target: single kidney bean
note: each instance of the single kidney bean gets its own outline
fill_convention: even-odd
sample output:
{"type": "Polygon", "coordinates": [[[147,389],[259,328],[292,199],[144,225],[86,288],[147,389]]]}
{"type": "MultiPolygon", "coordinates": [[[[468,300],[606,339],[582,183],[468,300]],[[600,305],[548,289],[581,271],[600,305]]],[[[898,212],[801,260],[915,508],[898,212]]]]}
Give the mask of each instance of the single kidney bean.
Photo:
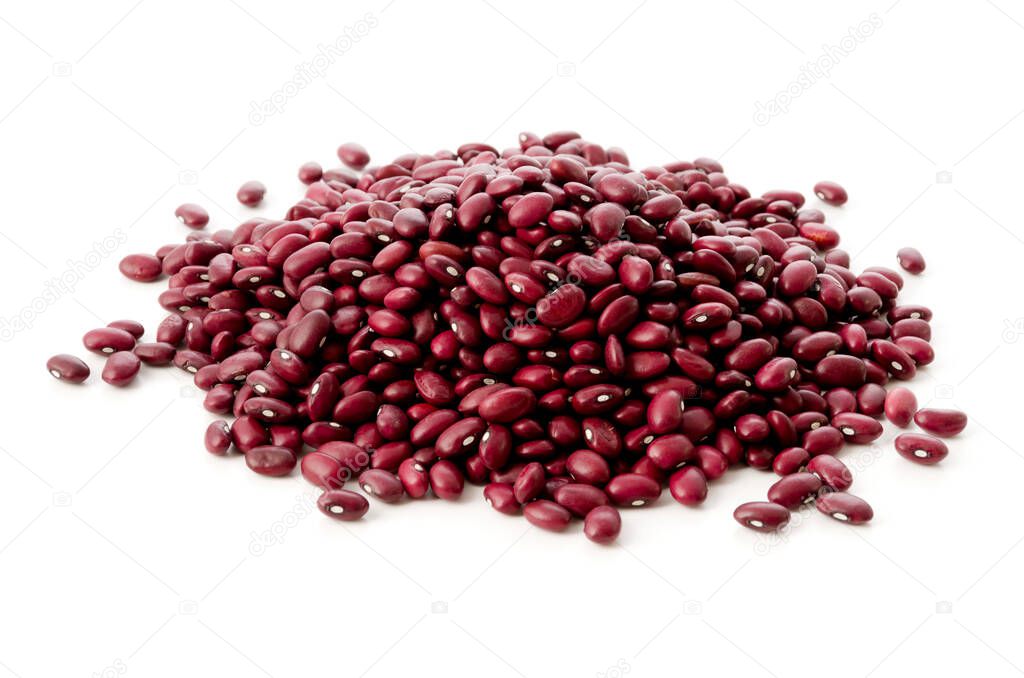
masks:
{"type": "Polygon", "coordinates": [[[50,358],[47,362],[46,366],[49,373],[58,380],[66,381],[72,383],[81,383],[85,381],[90,374],[90,369],[82,360],[74,356],[67,354],[59,354],[50,358]]]}
{"type": "Polygon", "coordinates": [[[373,496],[387,503],[392,503],[398,501],[404,493],[403,485],[399,478],[394,474],[382,469],[368,469],[361,473],[358,480],[359,485],[367,495],[373,496]]]}
{"type": "Polygon", "coordinates": [[[101,374],[102,379],[109,384],[120,387],[128,385],[138,373],[141,365],[139,358],[130,351],[118,351],[107,359],[101,374]]]}
{"type": "Polygon", "coordinates": [[[523,504],[538,497],[543,489],[546,478],[544,467],[538,462],[532,462],[523,467],[513,485],[513,490],[516,501],[523,504]]]}
{"type": "Polygon", "coordinates": [[[587,538],[596,543],[605,544],[613,542],[621,531],[621,517],[619,511],[611,506],[596,506],[586,516],[584,522],[584,533],[587,538]]]}
{"type": "Polygon", "coordinates": [[[670,477],[668,485],[670,493],[675,500],[686,506],[697,506],[705,501],[707,494],[707,481],[701,469],[693,466],[688,466],[677,471],[670,477]]]}
{"type": "Polygon", "coordinates": [[[897,253],[897,258],[901,267],[905,270],[913,274],[918,274],[924,271],[926,267],[925,261],[923,255],[916,249],[912,247],[903,247],[897,253]]]}
{"type": "Polygon", "coordinates": [[[399,465],[397,474],[400,481],[406,494],[415,499],[421,498],[425,496],[431,485],[428,473],[419,461],[413,458],[409,458],[402,461],[399,465]]]}
{"type": "Polygon", "coordinates": [[[523,514],[530,523],[543,529],[554,531],[561,531],[565,529],[571,520],[571,513],[565,508],[550,500],[541,499],[530,503],[523,507],[523,514]]]}
{"type": "Polygon", "coordinates": [[[270,445],[261,445],[245,451],[245,458],[247,466],[256,473],[269,476],[281,476],[288,475],[298,462],[293,451],[285,447],[270,445]]]}
{"type": "Polygon", "coordinates": [[[842,186],[835,182],[829,181],[820,181],[813,186],[814,194],[822,201],[835,206],[839,206],[847,202],[848,198],[847,192],[842,186]]]}
{"type": "Polygon", "coordinates": [[[801,472],[787,475],[772,485],[769,489],[767,494],[769,501],[779,504],[790,510],[795,510],[801,506],[814,500],[823,483],[817,475],[809,472],[801,472]]]}
{"type": "Polygon", "coordinates": [[[340,520],[348,521],[357,520],[363,516],[369,510],[369,504],[365,497],[349,490],[339,489],[332,489],[324,492],[317,500],[317,507],[327,516],[340,520]]]}
{"type": "Polygon", "coordinates": [[[819,511],[839,521],[851,524],[862,524],[871,520],[873,516],[873,510],[867,502],[856,496],[840,491],[823,494],[816,499],[816,506],[819,511]]]}
{"type": "Polygon", "coordinates": [[[791,447],[780,452],[773,461],[772,467],[774,472],[781,476],[786,476],[798,472],[805,467],[811,458],[810,454],[803,448],[795,447],[791,447]]]}
{"type": "Polygon", "coordinates": [[[919,410],[914,414],[913,419],[916,424],[927,432],[940,437],[951,437],[961,432],[967,426],[967,416],[961,411],[949,409],[924,408],[919,410]]]}
{"type": "Polygon", "coordinates": [[[944,442],[930,435],[914,433],[903,433],[896,437],[894,443],[896,449],[900,455],[914,462],[927,465],[936,464],[948,455],[948,448],[944,442]]]}
{"type": "Polygon", "coordinates": [[[555,489],[552,495],[556,502],[567,509],[574,515],[583,519],[593,508],[608,504],[609,500],[604,491],[592,485],[568,482],[555,489]]]}
{"type": "Polygon", "coordinates": [[[447,460],[439,460],[431,466],[428,474],[431,488],[436,496],[442,499],[453,500],[460,496],[464,487],[464,476],[455,464],[447,460]]]}
{"type": "Polygon", "coordinates": [[[867,444],[879,438],[883,431],[882,425],[875,419],[869,416],[853,412],[846,412],[833,416],[832,425],[839,430],[848,441],[859,444],[867,444]]]}
{"type": "Polygon", "coordinates": [[[125,352],[133,349],[136,342],[135,337],[121,329],[108,327],[91,330],[83,336],[83,344],[88,350],[103,354],[112,354],[119,351],[125,352]]]}
{"type": "Polygon", "coordinates": [[[244,205],[252,207],[257,205],[262,201],[266,191],[266,187],[259,181],[252,180],[243,183],[236,193],[237,200],[244,205]]]}
{"type": "Polygon", "coordinates": [[[157,257],[145,254],[133,254],[125,257],[119,262],[119,270],[125,277],[138,282],[150,282],[159,278],[163,272],[161,262],[157,257]]]}
{"type": "Polygon", "coordinates": [[[806,465],[807,471],[819,477],[825,485],[837,491],[844,491],[852,485],[853,480],[852,475],[848,468],[842,461],[829,454],[822,454],[812,458],[806,465]]]}
{"type": "Polygon", "coordinates": [[[887,419],[899,427],[906,427],[912,420],[917,410],[917,400],[913,393],[904,387],[895,387],[887,393],[884,403],[884,411],[887,419]]]}
{"type": "Polygon", "coordinates": [[[175,215],[180,222],[190,228],[197,229],[203,229],[209,221],[209,213],[202,207],[196,204],[190,203],[185,203],[176,208],[175,215]]]}
{"type": "Polygon", "coordinates": [[[790,511],[783,506],[772,502],[762,502],[758,501],[743,503],[734,510],[733,516],[741,525],[760,532],[772,532],[784,527],[790,520],[790,511]]]}
{"type": "Polygon", "coordinates": [[[635,473],[623,473],[612,478],[606,486],[605,490],[612,502],[620,506],[630,506],[637,507],[645,505],[657,499],[661,493],[660,483],[647,476],[635,473]]]}

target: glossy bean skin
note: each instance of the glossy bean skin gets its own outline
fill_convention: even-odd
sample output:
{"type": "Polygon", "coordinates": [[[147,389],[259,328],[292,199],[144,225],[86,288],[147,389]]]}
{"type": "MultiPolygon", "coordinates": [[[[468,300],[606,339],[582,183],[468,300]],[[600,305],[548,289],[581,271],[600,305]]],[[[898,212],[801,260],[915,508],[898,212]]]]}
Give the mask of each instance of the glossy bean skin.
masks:
{"type": "Polygon", "coordinates": [[[365,497],[349,490],[339,489],[331,489],[321,494],[317,501],[317,505],[320,511],[329,517],[344,521],[354,521],[365,515],[369,508],[369,504],[365,497]]]}
{"type": "Polygon", "coordinates": [[[697,506],[704,502],[707,496],[708,486],[704,473],[697,467],[689,466],[676,471],[670,478],[668,484],[671,496],[678,502],[686,506],[697,506]]]}
{"type": "Polygon", "coordinates": [[[813,190],[815,195],[822,201],[834,206],[839,206],[846,203],[848,199],[847,192],[842,186],[835,182],[831,181],[820,181],[814,185],[813,190]]]}
{"type": "Polygon", "coordinates": [[[545,499],[541,499],[530,503],[523,507],[523,514],[532,525],[546,530],[558,532],[564,530],[571,521],[571,515],[569,511],[555,502],[545,499]]]}
{"type": "Polygon", "coordinates": [[[903,269],[913,274],[920,274],[925,270],[926,264],[923,255],[916,248],[910,247],[904,247],[899,250],[897,254],[897,258],[900,265],[903,269]]]}
{"type": "Polygon", "coordinates": [[[105,363],[101,376],[104,381],[111,385],[121,387],[126,386],[132,382],[140,370],[141,362],[135,354],[129,351],[118,351],[110,356],[105,363]]]}
{"type": "Polygon", "coordinates": [[[790,510],[795,510],[804,504],[814,501],[823,484],[821,479],[815,474],[806,472],[787,475],[772,485],[769,489],[767,494],[769,501],[779,504],[790,510]]]}
{"type": "Polygon", "coordinates": [[[59,354],[48,359],[46,366],[48,372],[55,378],[59,380],[77,384],[85,381],[90,376],[90,369],[82,360],[72,355],[66,354],[59,354]]]}
{"type": "Polygon", "coordinates": [[[867,502],[860,498],[844,492],[839,491],[820,495],[815,503],[816,509],[838,521],[855,525],[867,523],[873,518],[873,510],[867,502]]]}
{"type": "Polygon", "coordinates": [[[948,456],[948,448],[944,442],[937,438],[929,435],[916,433],[902,433],[895,438],[894,445],[898,453],[905,458],[916,463],[927,465],[936,464],[948,456]]]}
{"type": "MultiPolygon", "coordinates": [[[[158,302],[171,314],[157,328],[156,342],[140,343],[144,328],[130,320],[90,332],[86,347],[110,357],[104,376],[124,361],[177,366],[191,374],[208,410],[236,420],[210,425],[205,441],[210,452],[224,456],[234,445],[256,472],[282,475],[298,464],[307,480],[331,493],[351,478],[380,500],[460,497],[466,482],[482,485],[489,504],[502,513],[521,513],[540,526],[562,530],[564,514],[585,519],[584,534],[600,542],[617,536],[622,523],[615,506],[640,506],[656,500],[665,486],[679,504],[700,505],[711,482],[735,466],[771,470],[781,477],[768,493],[780,508],[762,507],[759,528],[776,529],[813,494],[850,487],[850,471],[835,457],[845,445],[872,442],[881,434],[880,414],[905,427],[917,414],[920,426],[956,434],[961,418],[917,412],[914,398],[895,384],[935,361],[930,309],[902,301],[903,276],[897,266],[856,269],[823,211],[806,206],[800,191],[772,190],[756,196],[726,175],[720,162],[706,158],[632,169],[624,152],[561,130],[544,136],[526,132],[507,150],[476,142],[427,154],[409,153],[371,165],[368,151],[352,141],[337,147],[338,168],[306,162],[297,172],[305,194],[278,216],[249,218],[233,230],[191,234],[182,242],[121,260],[122,273],[138,281],[167,280],[158,302]]],[[[818,182],[814,194],[832,206],[846,203],[847,191],[834,182],[818,182]]],[[[189,228],[204,228],[210,215],[196,205],[182,205],[175,213],[189,228]]],[[[267,187],[247,181],[237,198],[249,207],[261,204],[267,187]]],[[[925,261],[915,249],[897,254],[903,271],[921,273],[925,261]]],[[[66,360],[54,376],[74,381],[84,371],[66,360]]]]}
{"type": "Polygon", "coordinates": [[[909,425],[917,411],[917,400],[913,393],[904,387],[896,387],[887,393],[884,403],[884,411],[887,419],[898,427],[905,427],[909,425]]]}
{"type": "Polygon", "coordinates": [[[745,527],[760,532],[774,532],[788,524],[790,517],[790,511],[783,506],[772,502],[758,502],[746,502],[736,508],[733,515],[736,521],[745,527]]]}
{"type": "Polygon", "coordinates": [[[961,411],[949,409],[926,408],[917,410],[913,417],[914,422],[925,431],[934,435],[942,437],[952,437],[963,431],[967,424],[967,416],[961,411]]]}
{"type": "Polygon", "coordinates": [[[621,516],[617,509],[611,506],[599,506],[592,509],[586,516],[584,522],[584,534],[590,540],[599,544],[608,544],[614,542],[621,530],[621,516]]]}

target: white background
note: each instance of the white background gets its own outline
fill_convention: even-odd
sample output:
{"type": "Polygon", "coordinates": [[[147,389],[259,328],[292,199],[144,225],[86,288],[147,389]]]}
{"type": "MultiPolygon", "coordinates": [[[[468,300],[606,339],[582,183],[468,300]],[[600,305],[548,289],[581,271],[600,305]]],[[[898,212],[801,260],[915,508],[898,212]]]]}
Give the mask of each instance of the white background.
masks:
{"type": "Polygon", "coordinates": [[[1019,429],[1024,307],[1020,286],[1022,181],[1024,8],[1010,0],[946,3],[911,0],[841,3],[639,2],[289,2],[233,0],[70,2],[0,2],[0,317],[3,321],[0,451],[0,676],[404,676],[420,674],[454,676],[793,676],[1012,675],[1024,672],[1020,627],[1024,550],[1019,497],[1024,475],[1019,429]],[[636,167],[703,155],[721,157],[731,177],[755,190],[810,187],[823,177],[841,181],[852,195],[847,207],[826,210],[858,267],[895,264],[895,250],[911,243],[926,253],[928,271],[907,283],[902,298],[933,307],[936,360],[912,385],[922,404],[963,407],[972,421],[940,467],[918,467],[894,454],[891,431],[873,447],[847,448],[842,458],[859,470],[853,490],[873,503],[876,520],[857,530],[805,511],[781,539],[767,539],[735,524],[732,507],[763,496],[774,475],[741,469],[716,482],[702,509],[684,509],[665,496],[655,508],[626,512],[618,545],[598,548],[575,529],[551,535],[488,509],[472,487],[462,501],[379,506],[354,525],[327,520],[312,508],[316,494],[301,478],[269,479],[250,474],[239,457],[215,458],[202,449],[208,415],[186,374],[146,368],[132,388],[117,391],[99,381],[100,360],[88,384],[74,388],[47,377],[43,361],[57,351],[82,354],[81,333],[117,318],[136,317],[152,330],[163,314],[154,299],[163,285],[130,283],[116,271],[120,257],[185,237],[171,212],[182,201],[202,202],[220,229],[255,213],[278,217],[303,191],[293,173],[307,159],[330,165],[338,143],[358,139],[381,161],[412,149],[427,152],[473,140],[509,147],[520,132],[566,129],[628,150],[636,167]],[[285,91],[290,78],[326,44],[363,31],[309,86],[285,91]],[[236,186],[254,177],[271,187],[258,213],[234,202],[236,186]],[[881,24],[844,54],[831,50],[872,14],[881,24]],[[830,75],[800,82],[802,67],[826,59],[830,75]],[[252,105],[276,95],[282,110],[251,117],[252,105]],[[758,106],[774,99],[787,110],[754,119],[758,106]]]}

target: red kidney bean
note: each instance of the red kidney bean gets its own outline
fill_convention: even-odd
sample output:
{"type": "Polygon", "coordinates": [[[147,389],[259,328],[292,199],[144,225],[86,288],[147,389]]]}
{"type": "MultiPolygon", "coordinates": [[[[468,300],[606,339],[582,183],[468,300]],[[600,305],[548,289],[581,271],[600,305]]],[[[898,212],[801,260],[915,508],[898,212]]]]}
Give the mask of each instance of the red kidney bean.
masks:
{"type": "Polygon", "coordinates": [[[185,203],[176,208],[175,213],[176,218],[183,224],[194,229],[203,229],[209,221],[209,213],[202,207],[196,204],[189,203],[185,203]]]}
{"type": "Polygon", "coordinates": [[[913,393],[904,387],[895,387],[887,393],[884,403],[884,411],[887,419],[899,427],[906,427],[912,420],[917,411],[917,400],[913,393]]]}
{"type": "Polygon", "coordinates": [[[575,517],[583,518],[595,507],[609,504],[608,496],[600,489],[591,485],[568,482],[559,486],[552,494],[555,501],[570,511],[575,517]]]}
{"type": "Polygon", "coordinates": [[[138,373],[141,365],[139,358],[133,353],[129,351],[118,351],[108,358],[102,371],[101,377],[106,383],[120,387],[128,385],[138,373]]]}
{"type": "Polygon", "coordinates": [[[924,271],[926,267],[925,261],[923,255],[916,249],[912,247],[903,247],[897,253],[897,258],[901,267],[905,270],[913,274],[918,274],[924,271]]]}
{"type": "Polygon", "coordinates": [[[920,427],[929,433],[942,437],[951,437],[961,432],[967,426],[967,416],[961,411],[950,409],[925,408],[916,411],[912,420],[920,427]]]}
{"type": "Polygon", "coordinates": [[[670,477],[668,485],[672,497],[678,502],[687,506],[697,506],[705,501],[707,494],[707,481],[703,472],[698,467],[688,466],[677,471],[670,477]]]}
{"type": "Polygon", "coordinates": [[[830,181],[820,181],[814,185],[813,189],[814,193],[819,199],[828,204],[838,206],[844,204],[849,199],[846,191],[840,184],[830,181]]]}
{"type": "Polygon", "coordinates": [[[587,538],[596,543],[605,544],[613,542],[621,531],[621,516],[617,509],[611,506],[596,506],[586,516],[584,522],[584,533],[587,538]]]}
{"type": "Polygon", "coordinates": [[[759,502],[748,502],[740,505],[734,511],[733,516],[741,525],[760,532],[773,532],[788,524],[790,517],[790,511],[777,503],[757,501],[759,502]]]}
{"type": "Polygon", "coordinates": [[[339,146],[337,150],[337,154],[340,160],[347,166],[357,171],[361,170],[370,162],[370,158],[369,154],[364,147],[357,143],[353,142],[346,142],[339,146]]]}
{"type": "Polygon", "coordinates": [[[382,469],[368,469],[361,473],[358,480],[359,485],[367,495],[375,497],[387,503],[397,502],[402,496],[404,492],[403,486],[398,477],[394,474],[382,469]]]}
{"type": "Polygon", "coordinates": [[[90,369],[82,360],[74,356],[67,354],[59,354],[50,358],[46,363],[47,370],[54,378],[72,383],[81,383],[85,381],[90,374],[90,369]]]}
{"type": "Polygon", "coordinates": [[[92,330],[86,333],[83,338],[83,344],[89,350],[103,354],[112,354],[119,351],[130,351],[134,348],[136,341],[134,336],[122,329],[106,327],[92,330]]]}
{"type": "Polygon", "coordinates": [[[245,458],[247,466],[253,471],[262,475],[275,476],[281,476],[288,475],[298,462],[293,451],[285,447],[270,445],[261,445],[245,451],[245,458]]]}
{"type": "Polygon", "coordinates": [[[571,520],[571,514],[567,509],[550,500],[541,499],[530,503],[523,507],[523,514],[530,523],[543,529],[554,531],[561,531],[565,529],[571,520]]]}
{"type": "Polygon", "coordinates": [[[814,500],[823,483],[817,475],[807,472],[789,474],[782,478],[771,486],[768,491],[767,496],[770,501],[783,506],[790,510],[795,510],[801,506],[814,500]]]}
{"type": "Polygon", "coordinates": [[[619,506],[629,506],[636,507],[645,505],[657,499],[661,493],[660,483],[647,476],[635,473],[625,473],[613,477],[606,486],[605,490],[612,501],[619,506]]]}
{"type": "Polygon", "coordinates": [[[455,464],[447,460],[438,460],[428,471],[430,486],[436,496],[442,499],[453,500],[460,496],[464,487],[464,476],[455,464]]]}
{"type": "Polygon", "coordinates": [[[816,506],[819,511],[839,521],[851,524],[862,524],[871,520],[873,516],[873,510],[867,502],[856,496],[840,491],[823,494],[816,499],[816,506]]]}
{"type": "Polygon", "coordinates": [[[796,473],[805,467],[811,458],[810,454],[802,448],[796,447],[791,447],[780,452],[773,461],[772,467],[774,472],[781,476],[785,476],[796,473]]]}
{"type": "Polygon", "coordinates": [[[145,254],[134,254],[124,257],[119,264],[119,270],[127,278],[140,282],[149,282],[158,279],[162,273],[162,265],[160,259],[154,256],[145,254]]]}
{"type": "Polygon", "coordinates": [[[853,479],[848,467],[840,460],[830,454],[822,454],[812,458],[807,464],[807,471],[819,477],[825,485],[839,491],[844,491],[852,485],[853,479]]]}
{"type": "MultiPolygon", "coordinates": [[[[263,471],[290,470],[304,443],[317,450],[302,456],[303,475],[329,492],[323,506],[346,506],[358,517],[366,501],[329,498],[353,474],[380,498],[457,497],[468,482],[488,485],[484,496],[502,513],[526,512],[538,524],[560,527],[564,513],[586,518],[584,532],[599,541],[615,538],[621,525],[611,506],[653,501],[665,484],[678,502],[699,504],[709,482],[740,462],[784,476],[771,495],[782,502],[801,482],[845,490],[850,472],[832,456],[847,442],[868,442],[880,435],[879,413],[907,425],[917,405],[897,387],[885,394],[889,378],[908,379],[933,360],[929,309],[900,303],[903,276],[884,266],[854,272],[835,229],[795,191],[770,191],[757,197],[725,175],[720,164],[706,158],[634,170],[623,151],[587,142],[571,131],[542,136],[525,133],[511,152],[476,143],[429,155],[407,154],[372,168],[364,148],[348,142],[337,149],[344,166],[327,170],[308,162],[298,172],[307,192],[278,219],[253,218],[226,230],[121,260],[122,273],[142,282],[168,275],[168,288],[157,299],[172,314],[159,326],[155,343],[137,344],[143,327],[125,320],[89,334],[88,348],[111,355],[105,377],[124,362],[176,365],[192,373],[208,410],[238,418],[209,428],[208,448],[222,455],[233,444],[263,471]]],[[[47,367],[64,380],[85,379],[88,367],[65,359],[47,367]]],[[[201,228],[210,218],[199,206],[183,205],[175,212],[188,226],[201,228]]],[[[834,205],[847,200],[842,186],[820,181],[814,193],[834,205]]],[[[765,508],[761,528],[773,529],[789,519],[785,508],[765,508]]],[[[261,203],[266,188],[250,181],[237,196],[246,205],[261,203]]],[[[902,249],[899,263],[912,273],[924,268],[919,253],[902,249]]],[[[928,426],[954,430],[940,418],[928,426]]]]}
{"type": "Polygon", "coordinates": [[[492,482],[485,486],[483,493],[486,502],[493,508],[498,511],[507,515],[517,515],[520,511],[520,503],[516,501],[512,487],[506,483],[492,482]]]}
{"type": "Polygon", "coordinates": [[[369,504],[365,497],[349,490],[339,489],[332,489],[324,492],[317,500],[317,505],[321,512],[332,518],[345,521],[357,520],[367,513],[369,504]]]}
{"type": "Polygon", "coordinates": [[[524,504],[529,501],[538,497],[543,489],[546,477],[544,467],[538,462],[532,462],[523,467],[513,485],[513,489],[515,498],[520,504],[524,504]]]}
{"type": "Polygon", "coordinates": [[[833,416],[832,425],[840,431],[847,441],[859,444],[869,443],[880,437],[883,431],[882,425],[872,417],[854,412],[845,412],[833,416]]]}
{"type": "Polygon", "coordinates": [[[244,205],[252,207],[257,205],[262,201],[266,191],[266,187],[259,181],[252,180],[243,183],[236,193],[237,200],[244,205]]]}
{"type": "Polygon", "coordinates": [[[402,461],[399,466],[397,475],[402,484],[404,491],[412,498],[417,499],[425,496],[431,485],[428,473],[419,461],[413,458],[409,458],[402,461]]]}
{"type": "Polygon", "coordinates": [[[914,433],[903,433],[896,437],[894,443],[896,449],[900,455],[914,462],[927,465],[936,464],[948,455],[948,448],[944,442],[930,435],[914,433]]]}

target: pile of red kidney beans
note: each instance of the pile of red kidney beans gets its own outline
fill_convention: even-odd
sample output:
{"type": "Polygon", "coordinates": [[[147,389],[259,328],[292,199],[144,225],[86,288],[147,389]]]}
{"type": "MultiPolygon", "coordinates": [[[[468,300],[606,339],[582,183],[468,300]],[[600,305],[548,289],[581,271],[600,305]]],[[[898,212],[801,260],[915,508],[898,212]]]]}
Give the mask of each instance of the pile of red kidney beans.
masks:
{"type": "MultiPolygon", "coordinates": [[[[755,196],[706,157],[633,170],[624,152],[585,141],[572,131],[539,136],[525,132],[504,152],[477,142],[429,155],[408,154],[376,167],[358,143],[337,149],[344,167],[328,169],[306,162],[297,173],[307,192],[281,219],[251,218],[233,229],[205,232],[210,216],[199,205],[181,205],[175,215],[194,232],[182,243],[123,258],[119,269],[133,281],[168,281],[158,301],[170,313],[146,343],[140,323],[120,320],[85,334],[84,347],[107,357],[101,378],[116,387],[131,383],[142,366],[174,365],[192,374],[210,412],[234,418],[209,424],[204,443],[211,454],[240,453],[253,472],[285,476],[296,468],[322,491],[317,505],[330,518],[356,520],[368,510],[369,501],[460,497],[466,482],[482,486],[487,503],[504,514],[522,514],[537,527],[560,531],[580,517],[587,537],[600,544],[614,540],[622,525],[618,508],[655,503],[666,486],[673,500],[690,507],[704,502],[711,482],[736,465],[771,471],[779,476],[764,501],[742,504],[733,515],[743,526],[762,531],[778,530],[806,503],[850,525],[871,520],[871,505],[848,491],[854,478],[838,456],[845,445],[870,443],[882,434],[881,416],[903,428],[914,423],[927,433],[902,433],[894,441],[897,452],[914,463],[935,464],[949,453],[941,438],[959,433],[967,423],[963,412],[917,408],[916,399],[901,383],[933,360],[929,308],[897,302],[903,274],[881,266],[854,273],[837,233],[797,190],[770,190],[755,196]]],[[[78,357],[58,355],[46,367],[58,380],[84,382],[90,370],[78,357]]],[[[840,185],[821,181],[813,191],[822,202],[841,206],[848,197],[840,185]]],[[[916,275],[926,266],[920,252],[908,247],[897,254],[901,268],[916,275]]],[[[236,195],[245,206],[260,205],[267,188],[251,180],[236,195]]]]}

